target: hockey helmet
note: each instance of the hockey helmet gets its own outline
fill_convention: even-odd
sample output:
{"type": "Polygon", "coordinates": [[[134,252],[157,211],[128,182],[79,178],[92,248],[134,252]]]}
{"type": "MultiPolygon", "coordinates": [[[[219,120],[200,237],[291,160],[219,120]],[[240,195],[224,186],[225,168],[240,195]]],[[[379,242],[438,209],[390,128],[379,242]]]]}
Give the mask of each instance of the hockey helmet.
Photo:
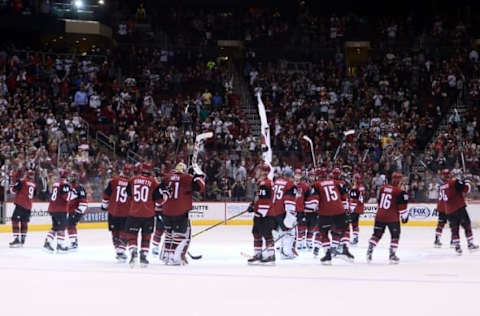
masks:
{"type": "Polygon", "coordinates": [[[283,171],[283,176],[290,178],[293,177],[294,173],[292,169],[289,167],[285,167],[283,171]]]}
{"type": "Polygon", "coordinates": [[[27,176],[27,178],[32,179],[35,177],[35,171],[33,170],[28,170],[26,174],[27,176]]]}
{"type": "Polygon", "coordinates": [[[69,170],[62,168],[60,168],[58,172],[59,173],[59,177],[62,178],[66,178],[68,177],[70,173],[69,170]]]}
{"type": "Polygon", "coordinates": [[[315,173],[317,177],[317,178],[322,179],[326,179],[328,175],[328,171],[326,167],[321,167],[316,169],[315,173]]]}
{"type": "Polygon", "coordinates": [[[141,172],[146,174],[150,174],[152,171],[152,167],[151,163],[149,163],[145,162],[147,163],[142,163],[141,166],[141,172]]]}
{"type": "Polygon", "coordinates": [[[450,178],[451,174],[450,175],[450,170],[448,169],[442,169],[440,173],[440,177],[441,175],[442,180],[446,180],[450,178]]]}
{"type": "Polygon", "coordinates": [[[133,166],[131,164],[125,163],[123,166],[122,170],[123,174],[127,176],[130,175],[133,169],[133,166]]]}
{"type": "Polygon", "coordinates": [[[179,162],[175,167],[175,172],[180,173],[185,173],[187,171],[187,167],[185,163],[181,162],[179,162]]]}
{"type": "Polygon", "coordinates": [[[392,184],[394,185],[398,185],[401,181],[403,179],[403,175],[399,172],[394,172],[392,175],[392,184]]]}
{"type": "Polygon", "coordinates": [[[342,173],[340,169],[338,168],[334,168],[332,171],[332,175],[334,179],[340,179],[342,173]]]}

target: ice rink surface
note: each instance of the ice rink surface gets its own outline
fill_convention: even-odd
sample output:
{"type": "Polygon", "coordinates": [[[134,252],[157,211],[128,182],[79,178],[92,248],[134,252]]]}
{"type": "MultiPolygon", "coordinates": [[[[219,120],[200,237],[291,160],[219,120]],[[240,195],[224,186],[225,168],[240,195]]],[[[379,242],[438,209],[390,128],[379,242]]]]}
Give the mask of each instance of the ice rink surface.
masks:
{"type": "MultiPolygon", "coordinates": [[[[301,252],[297,259],[289,261],[277,260],[276,266],[248,266],[241,252],[252,253],[252,238],[249,226],[222,226],[202,234],[193,240],[190,251],[194,255],[203,254],[202,260],[190,260],[189,266],[176,267],[161,265],[158,259],[150,257],[149,268],[131,268],[126,264],[116,264],[109,234],[106,230],[79,230],[79,250],[75,253],[52,255],[41,250],[46,232],[30,232],[24,249],[8,249],[11,234],[0,234],[0,298],[3,315],[217,315],[398,315],[406,316],[421,315],[480,315],[480,305],[477,299],[480,292],[480,252],[471,253],[466,250],[465,240],[462,235],[464,254],[458,257],[447,245],[450,233],[445,231],[443,237],[444,246],[440,249],[433,249],[434,227],[403,227],[398,254],[402,262],[398,265],[388,265],[389,234],[385,236],[375,251],[372,263],[367,264],[365,258],[367,243],[373,227],[361,227],[360,245],[351,249],[356,258],[354,265],[338,259],[330,266],[323,266],[309,252],[301,252]]],[[[193,233],[204,227],[194,225],[193,233]]],[[[476,241],[480,231],[474,230],[476,241]]]]}

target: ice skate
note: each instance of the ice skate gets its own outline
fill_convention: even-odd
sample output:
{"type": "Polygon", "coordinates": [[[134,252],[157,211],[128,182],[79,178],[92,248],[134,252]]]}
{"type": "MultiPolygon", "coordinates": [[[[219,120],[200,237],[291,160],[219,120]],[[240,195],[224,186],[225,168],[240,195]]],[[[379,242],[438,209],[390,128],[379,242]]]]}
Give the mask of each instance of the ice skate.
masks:
{"type": "Polygon", "coordinates": [[[460,243],[459,243],[455,245],[455,251],[457,254],[457,255],[461,256],[463,252],[461,248],[460,243]]]}
{"type": "Polygon", "coordinates": [[[18,237],[15,237],[15,239],[13,241],[9,243],[9,247],[12,248],[21,248],[23,245],[18,237]]]}
{"type": "Polygon", "coordinates": [[[442,244],[440,240],[440,237],[438,236],[435,237],[434,246],[436,248],[441,248],[442,244]]]}
{"type": "Polygon", "coordinates": [[[320,261],[322,265],[331,265],[332,256],[331,255],[331,249],[328,249],[325,254],[324,257],[321,258],[320,261]]]}
{"type": "Polygon", "coordinates": [[[261,263],[264,265],[275,265],[275,261],[276,261],[275,255],[270,255],[272,256],[269,256],[265,258],[261,259],[261,263]]]}
{"type": "Polygon", "coordinates": [[[155,256],[159,256],[160,254],[160,248],[158,246],[154,246],[153,248],[152,246],[152,255],[155,256]]]}
{"type": "Polygon", "coordinates": [[[127,257],[125,253],[123,252],[117,252],[116,255],[116,260],[120,263],[125,263],[127,261],[127,257]]]}
{"type": "Polygon", "coordinates": [[[258,253],[256,254],[251,258],[247,260],[248,264],[251,265],[255,265],[260,263],[262,259],[262,257],[261,253],[258,253]]]}
{"type": "Polygon", "coordinates": [[[143,269],[144,268],[148,267],[149,261],[147,259],[147,251],[141,251],[140,254],[140,265],[143,269]]]}
{"type": "Polygon", "coordinates": [[[319,254],[320,247],[319,249],[319,247],[315,247],[313,250],[313,253],[315,259],[319,254]]]}
{"type": "Polygon", "coordinates": [[[132,268],[134,268],[135,264],[136,264],[136,260],[138,256],[137,252],[136,251],[132,251],[131,253],[131,257],[129,262],[129,266],[132,268]]]}
{"type": "Polygon", "coordinates": [[[64,246],[60,244],[57,244],[57,245],[56,249],[57,253],[62,254],[64,254],[68,252],[69,250],[69,248],[64,246]]]}
{"type": "Polygon", "coordinates": [[[73,241],[70,246],[69,249],[70,251],[74,251],[78,250],[78,243],[77,241],[73,241]]]}
{"type": "Polygon", "coordinates": [[[398,264],[400,260],[394,251],[390,250],[389,260],[390,264],[398,264]]]}
{"type": "Polygon", "coordinates": [[[366,260],[367,258],[367,263],[370,263],[372,260],[373,250],[373,246],[371,243],[368,248],[366,258],[367,256],[366,260]]]}
{"type": "Polygon", "coordinates": [[[479,248],[479,246],[474,244],[475,243],[471,242],[468,244],[468,248],[470,252],[474,252],[478,250],[479,248]]]}
{"type": "Polygon", "coordinates": [[[43,250],[49,253],[54,253],[55,250],[54,249],[48,241],[46,240],[43,247],[43,250]]]}
{"type": "Polygon", "coordinates": [[[354,257],[350,252],[347,246],[345,245],[344,244],[340,253],[337,249],[337,257],[340,259],[342,259],[347,262],[352,262],[354,261],[354,257]]]}
{"type": "Polygon", "coordinates": [[[358,245],[359,241],[358,237],[357,236],[353,238],[351,242],[351,245],[354,246],[358,245]]]}

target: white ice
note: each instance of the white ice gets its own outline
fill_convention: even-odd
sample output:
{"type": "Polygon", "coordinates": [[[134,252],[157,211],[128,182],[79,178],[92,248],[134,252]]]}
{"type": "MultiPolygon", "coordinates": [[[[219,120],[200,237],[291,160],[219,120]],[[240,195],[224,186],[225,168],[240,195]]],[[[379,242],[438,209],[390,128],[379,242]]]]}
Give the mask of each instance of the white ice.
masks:
{"type": "MultiPolygon", "coordinates": [[[[197,261],[191,260],[188,266],[176,267],[160,265],[159,259],[150,257],[150,267],[131,269],[128,265],[115,262],[109,234],[106,230],[79,230],[79,250],[75,253],[52,255],[40,250],[46,233],[40,232],[29,233],[25,249],[8,249],[11,234],[0,234],[0,291],[1,315],[160,315],[385,315],[389,316],[436,315],[480,315],[480,308],[476,300],[480,291],[480,252],[470,254],[463,244],[464,254],[458,257],[447,245],[450,232],[446,231],[443,236],[444,248],[433,249],[434,228],[403,227],[398,254],[402,262],[398,265],[388,265],[388,233],[375,250],[372,264],[366,264],[365,256],[367,242],[373,227],[361,227],[360,246],[351,249],[357,260],[353,265],[336,259],[331,266],[323,266],[309,253],[303,251],[297,259],[290,261],[277,260],[276,267],[247,266],[246,259],[239,254],[252,251],[252,240],[249,226],[221,226],[201,235],[193,240],[190,250],[193,255],[202,254],[203,258],[197,261]]],[[[194,232],[204,227],[194,226],[194,232]]]]}

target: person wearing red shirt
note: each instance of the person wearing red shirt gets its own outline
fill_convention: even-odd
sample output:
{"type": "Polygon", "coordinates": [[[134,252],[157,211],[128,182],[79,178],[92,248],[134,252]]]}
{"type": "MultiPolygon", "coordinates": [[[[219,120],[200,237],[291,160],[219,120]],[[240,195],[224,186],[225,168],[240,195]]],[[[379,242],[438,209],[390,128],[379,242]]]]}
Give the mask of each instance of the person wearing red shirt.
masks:
{"type": "Polygon", "coordinates": [[[466,209],[466,204],[464,194],[470,192],[471,188],[471,184],[451,177],[448,169],[442,170],[442,177],[444,182],[440,187],[440,194],[444,202],[446,215],[452,234],[452,240],[455,247],[455,250],[458,255],[462,255],[462,250],[460,245],[459,228],[460,224],[464,229],[468,244],[468,249],[471,251],[475,251],[479,249],[479,246],[473,243],[473,235],[471,225],[471,221],[466,209]]]}
{"type": "Polygon", "coordinates": [[[385,231],[386,227],[388,227],[391,236],[390,253],[389,258],[391,263],[398,264],[400,259],[396,256],[400,235],[400,217],[403,224],[408,222],[409,215],[407,207],[408,205],[408,194],[400,188],[403,175],[397,171],[392,174],[392,183],[382,186],[379,191],[378,208],[375,219],[373,236],[370,239],[367,254],[367,262],[371,262],[374,248],[382,237],[385,231]]]}
{"type": "MultiPolygon", "coordinates": [[[[365,188],[362,182],[362,177],[359,173],[355,173],[353,177],[353,185],[349,192],[348,204],[350,212],[350,221],[349,225],[351,224],[353,235],[352,245],[358,244],[359,238],[359,219],[360,215],[364,213],[364,208],[365,188]]],[[[350,226],[347,231],[350,232],[350,226]]]]}
{"type": "MultiPolygon", "coordinates": [[[[439,248],[443,245],[442,244],[440,240],[443,230],[444,227],[447,222],[447,216],[445,212],[445,204],[442,197],[440,189],[440,184],[438,188],[439,189],[438,193],[439,195],[436,209],[438,213],[438,222],[436,227],[435,234],[434,246],[435,248],[439,248]]],[[[444,169],[443,171],[442,169],[440,176],[443,180],[447,180],[449,176],[449,171],[448,169],[444,169]]],[[[454,248],[453,242],[451,239],[451,244],[454,248]]]]}
{"type": "Polygon", "coordinates": [[[52,186],[52,192],[49,205],[48,210],[52,218],[52,228],[48,233],[43,248],[52,254],[55,250],[53,246],[55,237],[57,237],[57,243],[56,248],[58,253],[64,253],[68,251],[68,248],[64,245],[65,239],[65,231],[67,224],[67,218],[69,199],[71,188],[70,184],[66,180],[69,174],[69,171],[65,169],[59,169],[59,179],[52,186]]]}
{"type": "Polygon", "coordinates": [[[77,229],[77,225],[81,218],[87,211],[88,207],[88,203],[86,190],[84,186],[80,181],[79,175],[73,172],[72,173],[69,179],[72,186],[71,194],[69,198],[69,202],[67,224],[67,230],[69,238],[70,243],[69,250],[76,250],[78,247],[77,229]]]}
{"type": "MultiPolygon", "coordinates": [[[[297,222],[296,205],[296,196],[297,194],[296,187],[293,180],[294,176],[293,170],[289,167],[285,167],[282,176],[275,179],[273,185],[273,203],[272,207],[267,215],[273,218],[276,223],[276,229],[280,231],[280,235],[281,246],[280,251],[283,259],[293,259],[298,255],[295,249],[295,227],[297,222]]],[[[275,261],[275,256],[265,259],[268,260],[275,261]]]]}
{"type": "Polygon", "coordinates": [[[315,242],[314,255],[317,256],[320,249],[319,245],[321,244],[325,251],[325,255],[320,260],[322,264],[330,264],[333,255],[353,263],[354,257],[349,251],[348,246],[345,242],[340,245],[341,240],[344,236],[347,228],[346,219],[346,215],[343,202],[346,194],[345,188],[340,181],[332,179],[328,179],[328,172],[326,168],[322,167],[317,170],[317,180],[313,186],[314,190],[314,194],[317,198],[319,219],[318,223],[319,231],[316,237],[315,242]],[[330,243],[329,233],[331,230],[332,242],[330,243]],[[342,250],[339,252],[340,246],[342,250]]]}
{"type": "Polygon", "coordinates": [[[23,247],[28,229],[28,225],[30,218],[32,205],[32,201],[36,192],[36,185],[34,182],[35,172],[32,170],[28,170],[25,178],[18,180],[11,188],[11,192],[16,194],[14,202],[15,208],[11,218],[14,240],[9,244],[10,248],[16,248],[23,247]]]}
{"type": "Polygon", "coordinates": [[[175,170],[164,175],[162,183],[169,193],[169,197],[159,211],[164,224],[165,236],[163,251],[160,252],[160,258],[166,265],[183,265],[188,264],[186,257],[191,237],[191,226],[189,218],[189,213],[193,207],[193,192],[197,192],[202,193],[205,189],[205,182],[203,174],[194,174],[193,176],[187,173],[187,167],[182,161],[176,165],[175,170]]]}
{"type": "Polygon", "coordinates": [[[103,193],[102,205],[102,209],[108,211],[108,229],[110,230],[112,237],[112,241],[116,254],[116,259],[120,262],[124,262],[128,259],[125,253],[126,249],[126,241],[122,238],[125,233],[125,226],[130,206],[130,199],[127,194],[126,189],[130,178],[132,174],[133,166],[130,164],[124,163],[121,174],[112,178],[107,185],[103,193]]]}
{"type": "Polygon", "coordinates": [[[302,180],[302,169],[295,169],[295,185],[297,189],[296,202],[297,222],[296,247],[297,249],[301,250],[306,248],[306,239],[307,223],[307,219],[305,211],[305,200],[309,190],[309,186],[308,183],[302,180]]]}
{"type": "Polygon", "coordinates": [[[132,268],[135,264],[138,256],[137,242],[138,236],[141,230],[140,265],[145,268],[149,263],[147,257],[149,251],[151,235],[153,231],[154,221],[156,210],[167,198],[168,194],[164,187],[157,182],[151,175],[152,167],[150,163],[143,163],[141,166],[141,174],[133,176],[129,181],[126,188],[127,195],[130,199],[130,206],[128,214],[124,236],[127,242],[127,246],[131,256],[129,263],[132,268]]]}
{"type": "Polygon", "coordinates": [[[312,169],[309,173],[309,186],[307,190],[305,195],[304,210],[307,230],[306,241],[306,246],[309,250],[313,248],[314,240],[318,232],[318,213],[315,211],[318,207],[318,196],[315,195],[315,190],[313,186],[316,180],[316,170],[312,169]]]}
{"type": "Polygon", "coordinates": [[[274,251],[275,251],[272,231],[274,227],[268,220],[267,215],[272,207],[273,189],[272,181],[268,177],[270,170],[270,166],[264,164],[259,166],[256,173],[256,177],[258,181],[258,187],[255,199],[249,206],[248,211],[253,214],[253,223],[252,232],[253,236],[254,256],[247,261],[251,265],[261,263],[264,258],[263,254],[265,251],[265,257],[269,257],[274,256],[274,251]]]}

